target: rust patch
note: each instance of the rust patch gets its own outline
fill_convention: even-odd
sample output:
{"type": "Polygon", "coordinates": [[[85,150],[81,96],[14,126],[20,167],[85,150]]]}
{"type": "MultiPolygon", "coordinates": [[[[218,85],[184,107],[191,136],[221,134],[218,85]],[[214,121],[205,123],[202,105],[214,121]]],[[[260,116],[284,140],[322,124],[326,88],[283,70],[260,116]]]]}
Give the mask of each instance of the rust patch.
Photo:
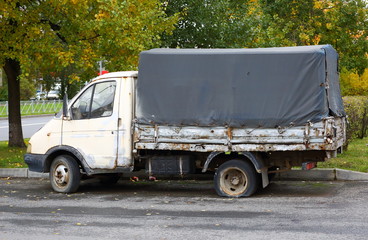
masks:
{"type": "Polygon", "coordinates": [[[174,148],[178,150],[190,150],[190,145],[188,144],[174,144],[174,148]]]}
{"type": "Polygon", "coordinates": [[[140,141],[139,137],[139,133],[135,134],[133,136],[133,142],[135,143],[140,141]]]}
{"type": "Polygon", "coordinates": [[[326,149],[325,145],[320,145],[319,148],[321,150],[326,150],[326,149]]]}
{"type": "Polygon", "coordinates": [[[233,136],[233,131],[232,133],[233,128],[232,127],[228,127],[227,130],[227,136],[229,140],[232,140],[233,136]]]}

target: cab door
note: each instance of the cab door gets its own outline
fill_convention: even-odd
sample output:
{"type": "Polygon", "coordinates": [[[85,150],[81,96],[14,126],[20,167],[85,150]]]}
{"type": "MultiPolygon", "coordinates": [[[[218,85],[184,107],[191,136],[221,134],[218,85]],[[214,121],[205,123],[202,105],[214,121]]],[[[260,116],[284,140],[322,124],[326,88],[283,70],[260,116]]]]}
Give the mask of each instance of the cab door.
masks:
{"type": "Polygon", "coordinates": [[[63,120],[62,133],[62,145],[71,146],[80,152],[83,156],[86,162],[91,169],[111,169],[115,168],[117,163],[118,123],[118,96],[117,80],[109,80],[94,83],[87,87],[69,106],[70,119],[63,120]]]}

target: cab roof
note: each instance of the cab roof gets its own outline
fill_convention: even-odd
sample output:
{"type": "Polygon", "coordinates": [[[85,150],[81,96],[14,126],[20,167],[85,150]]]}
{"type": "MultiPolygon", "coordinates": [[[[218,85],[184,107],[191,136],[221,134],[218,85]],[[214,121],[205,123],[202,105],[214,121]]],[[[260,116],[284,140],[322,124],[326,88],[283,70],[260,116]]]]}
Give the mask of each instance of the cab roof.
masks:
{"type": "Polygon", "coordinates": [[[91,82],[92,82],[108,78],[115,78],[132,77],[137,77],[138,75],[138,71],[120,71],[118,72],[113,72],[104,74],[97,77],[91,80],[91,82]]]}

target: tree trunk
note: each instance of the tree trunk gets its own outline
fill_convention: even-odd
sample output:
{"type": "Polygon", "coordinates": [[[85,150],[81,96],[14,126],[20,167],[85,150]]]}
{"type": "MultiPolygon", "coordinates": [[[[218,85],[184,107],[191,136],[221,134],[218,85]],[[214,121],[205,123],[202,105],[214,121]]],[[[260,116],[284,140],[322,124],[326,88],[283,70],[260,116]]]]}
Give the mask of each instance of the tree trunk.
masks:
{"type": "Polygon", "coordinates": [[[4,70],[7,76],[8,82],[8,106],[9,115],[8,113],[9,131],[9,140],[8,147],[24,147],[26,146],[24,142],[22,128],[21,120],[20,103],[20,81],[19,77],[21,72],[20,65],[19,61],[9,58],[5,60],[4,70]]]}
{"type": "Polygon", "coordinates": [[[361,131],[359,138],[362,139],[367,136],[368,124],[368,104],[365,104],[364,109],[362,116],[362,124],[361,131]]]}

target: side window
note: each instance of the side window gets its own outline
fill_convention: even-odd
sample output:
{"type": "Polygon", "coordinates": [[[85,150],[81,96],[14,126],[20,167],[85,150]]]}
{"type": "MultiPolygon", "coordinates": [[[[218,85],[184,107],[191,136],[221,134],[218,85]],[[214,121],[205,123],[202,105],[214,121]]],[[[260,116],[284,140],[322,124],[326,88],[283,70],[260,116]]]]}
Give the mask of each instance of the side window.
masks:
{"type": "Polygon", "coordinates": [[[81,119],[97,118],[102,117],[107,117],[112,115],[113,111],[114,98],[115,94],[116,84],[115,82],[102,82],[104,83],[99,83],[91,86],[79,97],[71,107],[71,111],[72,119],[76,120],[81,119]]]}
{"type": "Polygon", "coordinates": [[[115,94],[116,84],[115,82],[103,82],[105,83],[96,84],[93,96],[93,99],[91,107],[91,113],[90,117],[92,118],[107,117],[112,115],[113,109],[114,98],[115,94]]]}
{"type": "Polygon", "coordinates": [[[72,119],[77,120],[81,119],[85,119],[89,118],[89,114],[91,99],[94,87],[94,85],[90,87],[76,100],[76,102],[72,105],[71,109],[71,113],[72,119]]]}

